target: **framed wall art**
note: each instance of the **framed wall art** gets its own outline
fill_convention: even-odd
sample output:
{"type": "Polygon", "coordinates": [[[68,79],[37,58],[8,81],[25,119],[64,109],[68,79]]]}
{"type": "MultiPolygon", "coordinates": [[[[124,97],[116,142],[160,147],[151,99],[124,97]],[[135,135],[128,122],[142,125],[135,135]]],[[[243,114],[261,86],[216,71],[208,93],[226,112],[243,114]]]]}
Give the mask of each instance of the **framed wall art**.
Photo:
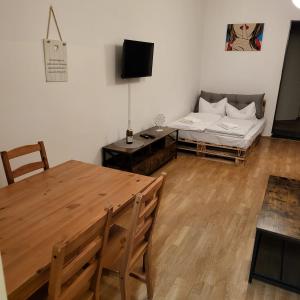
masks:
{"type": "Polygon", "coordinates": [[[263,38],[264,24],[262,23],[246,23],[244,24],[228,24],[227,28],[226,41],[225,51],[261,51],[263,38]]]}

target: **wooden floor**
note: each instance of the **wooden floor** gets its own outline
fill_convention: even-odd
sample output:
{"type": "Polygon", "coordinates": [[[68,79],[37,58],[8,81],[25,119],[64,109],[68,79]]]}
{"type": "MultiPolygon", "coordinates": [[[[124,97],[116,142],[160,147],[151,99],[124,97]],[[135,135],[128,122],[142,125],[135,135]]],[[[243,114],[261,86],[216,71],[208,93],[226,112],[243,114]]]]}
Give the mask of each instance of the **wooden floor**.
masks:
{"type": "MultiPolygon", "coordinates": [[[[156,174],[163,170],[167,172],[168,176],[164,195],[154,236],[153,253],[154,257],[154,300],[192,299],[215,300],[221,299],[240,300],[264,299],[277,300],[289,299],[293,300],[300,299],[300,295],[289,292],[254,280],[250,286],[247,282],[255,232],[256,218],[262,203],[268,178],[270,174],[300,179],[300,142],[293,141],[264,138],[251,154],[246,166],[237,166],[213,161],[209,161],[193,156],[179,156],[177,160],[172,161],[156,174]]],[[[102,300],[120,299],[118,281],[114,278],[103,278],[102,300]]],[[[132,299],[147,299],[145,286],[131,279],[132,299]]]]}

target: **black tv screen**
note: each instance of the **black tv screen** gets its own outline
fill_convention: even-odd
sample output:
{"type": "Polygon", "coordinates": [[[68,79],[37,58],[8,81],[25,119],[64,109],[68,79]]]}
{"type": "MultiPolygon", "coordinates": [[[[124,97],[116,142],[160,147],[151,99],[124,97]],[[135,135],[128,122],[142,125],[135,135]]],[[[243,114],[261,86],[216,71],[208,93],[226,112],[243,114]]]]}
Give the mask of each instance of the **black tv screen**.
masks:
{"type": "Polygon", "coordinates": [[[122,70],[121,77],[125,79],[126,78],[132,78],[145,77],[152,76],[153,56],[154,50],[154,43],[143,42],[139,41],[128,40],[124,40],[123,46],[122,63],[122,70]]]}

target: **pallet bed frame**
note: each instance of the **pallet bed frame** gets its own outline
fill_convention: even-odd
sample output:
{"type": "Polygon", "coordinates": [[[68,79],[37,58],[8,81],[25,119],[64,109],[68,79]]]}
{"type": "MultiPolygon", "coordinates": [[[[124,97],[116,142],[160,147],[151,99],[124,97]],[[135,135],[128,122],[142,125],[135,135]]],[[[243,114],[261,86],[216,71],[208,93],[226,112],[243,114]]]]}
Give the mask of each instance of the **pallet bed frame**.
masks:
{"type": "MultiPolygon", "coordinates": [[[[247,159],[249,155],[258,143],[261,137],[261,133],[255,139],[251,145],[246,149],[241,148],[237,147],[232,147],[224,145],[213,144],[194,140],[186,139],[178,137],[177,146],[178,151],[190,152],[194,152],[198,156],[208,159],[212,159],[224,160],[233,162],[238,165],[239,164],[245,164],[247,159]]],[[[263,114],[265,113],[266,103],[265,98],[262,103],[262,110],[263,114]]],[[[213,97],[213,93],[207,93],[212,95],[213,97]]],[[[196,106],[199,104],[196,102],[196,106]]]]}
{"type": "Polygon", "coordinates": [[[246,161],[250,153],[255,147],[258,143],[262,135],[259,135],[254,141],[251,146],[246,149],[241,148],[237,147],[232,147],[224,145],[220,145],[187,139],[180,138],[178,139],[177,148],[178,151],[183,151],[192,152],[201,157],[209,159],[214,158],[223,159],[231,161],[237,164],[245,164],[246,161]]]}

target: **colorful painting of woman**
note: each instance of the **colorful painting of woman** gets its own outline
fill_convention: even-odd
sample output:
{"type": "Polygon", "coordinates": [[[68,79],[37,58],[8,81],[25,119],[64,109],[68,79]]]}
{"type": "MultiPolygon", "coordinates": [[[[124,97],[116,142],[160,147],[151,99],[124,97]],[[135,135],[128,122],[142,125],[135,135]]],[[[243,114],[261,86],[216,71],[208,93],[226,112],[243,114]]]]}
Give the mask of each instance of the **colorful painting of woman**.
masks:
{"type": "Polygon", "coordinates": [[[260,51],[262,46],[263,33],[264,27],[264,23],[247,23],[243,24],[229,24],[227,29],[226,44],[226,51],[260,51]]]}

